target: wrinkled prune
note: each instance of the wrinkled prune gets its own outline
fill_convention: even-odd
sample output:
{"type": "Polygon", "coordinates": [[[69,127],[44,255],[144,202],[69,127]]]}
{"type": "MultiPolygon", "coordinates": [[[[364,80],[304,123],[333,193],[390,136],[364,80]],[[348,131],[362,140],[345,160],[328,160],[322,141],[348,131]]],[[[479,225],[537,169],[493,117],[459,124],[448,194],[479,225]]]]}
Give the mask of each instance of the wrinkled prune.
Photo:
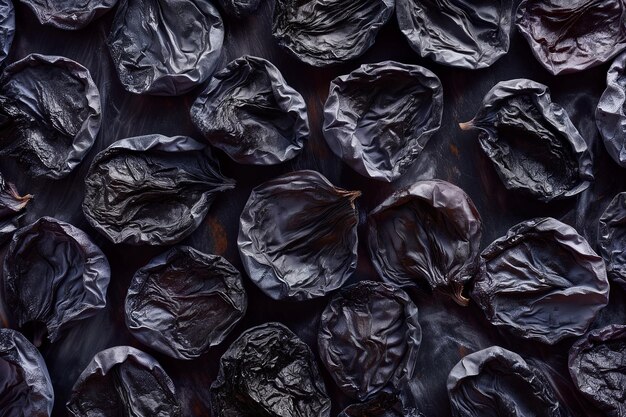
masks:
{"type": "Polygon", "coordinates": [[[465,356],[451,371],[447,383],[452,415],[456,417],[494,417],[498,416],[537,417],[563,417],[567,415],[560,403],[553,388],[545,377],[536,369],[527,364],[525,360],[517,354],[497,346],[493,346],[465,356]]]}
{"type": "Polygon", "coordinates": [[[516,335],[549,344],[553,344],[566,337],[582,335],[600,310],[608,303],[609,289],[604,262],[591,248],[585,239],[571,227],[553,218],[539,218],[523,222],[511,228],[505,236],[495,241],[484,250],[481,256],[481,269],[475,280],[472,297],[484,311],[489,321],[496,326],[507,328],[516,335]]]}
{"type": "Polygon", "coordinates": [[[372,46],[379,30],[390,18],[394,9],[394,0],[276,0],[272,32],[279,45],[285,48],[301,61],[317,67],[321,67],[347,61],[361,55],[372,46]]]}
{"type": "Polygon", "coordinates": [[[623,127],[626,126],[626,52],[615,58],[608,71],[607,78],[607,87],[601,97],[596,110],[596,123],[603,139],[606,150],[616,163],[625,168],[626,168],[626,129],[623,127]]]}
{"type": "Polygon", "coordinates": [[[307,111],[305,102],[301,95],[288,85],[277,68],[265,59],[249,56],[244,56],[235,60],[214,76],[206,89],[196,100],[191,109],[191,119],[209,143],[227,153],[231,158],[239,163],[265,165],[276,164],[292,158],[301,151],[309,133],[307,111]]]}
{"type": "Polygon", "coordinates": [[[616,195],[604,212],[601,217],[599,223],[598,245],[602,256],[606,264],[607,274],[610,280],[619,284],[626,289],[626,191],[616,195]]]}
{"type": "Polygon", "coordinates": [[[30,8],[42,25],[49,25],[60,29],[71,30],[75,30],[83,28],[95,19],[107,12],[116,5],[117,0],[67,0],[59,1],[37,0],[19,0],[24,4],[30,8]]]}
{"type": "MultiPolygon", "coordinates": [[[[19,229],[15,232],[4,261],[3,280],[4,300],[12,316],[16,320],[19,327],[29,324],[45,326],[50,343],[57,340],[61,332],[78,321],[92,316],[106,305],[106,293],[110,278],[110,269],[108,261],[102,252],[83,231],[67,223],[48,217],[43,217],[32,224],[19,229]]],[[[38,345],[41,333],[34,336],[38,345]]],[[[38,333],[44,328],[35,328],[38,333]]]]}
{"type": "Polygon", "coordinates": [[[517,9],[516,24],[518,29],[529,44],[534,55],[541,64],[552,74],[569,73],[582,70],[606,62],[626,47],[626,3],[622,0],[523,0],[517,9]]]}
{"type": "Polygon", "coordinates": [[[17,228],[17,222],[19,218],[23,216],[25,208],[33,196],[31,195],[20,196],[14,185],[10,183],[6,182],[1,172],[0,173],[0,245],[4,243],[17,228]]]}
{"type": "Polygon", "coordinates": [[[593,178],[592,169],[592,161],[585,142],[572,123],[564,109],[552,101],[547,86],[523,78],[500,82],[488,92],[479,111],[472,121],[460,124],[462,129],[480,129],[479,141],[483,150],[491,160],[498,174],[508,189],[524,191],[545,202],[575,195],[586,189],[593,178]]]}
{"type": "Polygon", "coordinates": [[[187,246],[178,246],[153,259],[135,274],[129,287],[125,305],[126,313],[126,323],[131,333],[143,343],[160,352],[178,359],[192,359],[207,351],[209,347],[219,345],[244,315],[247,305],[247,299],[239,271],[221,256],[205,254],[187,246]]]}
{"type": "Polygon", "coordinates": [[[0,0],[0,66],[8,56],[11,47],[15,31],[15,12],[12,0],[0,0]]]}
{"type": "Polygon", "coordinates": [[[262,0],[218,0],[221,6],[228,15],[235,18],[242,18],[252,14],[256,11],[260,4],[262,0]]]}
{"type": "Polygon", "coordinates": [[[364,403],[350,405],[341,412],[337,417],[425,417],[417,409],[411,406],[406,407],[399,396],[392,394],[383,392],[374,398],[364,403]]]}
{"type": "Polygon", "coordinates": [[[387,282],[404,287],[416,286],[440,291],[450,296],[459,304],[466,305],[468,301],[462,294],[465,285],[477,271],[481,236],[481,220],[476,208],[467,194],[455,185],[439,180],[417,181],[408,188],[394,193],[370,213],[369,218],[368,240],[371,259],[379,275],[387,282]]]}
{"type": "Polygon", "coordinates": [[[83,210],[89,223],[114,243],[162,245],[176,243],[192,233],[202,221],[217,193],[234,187],[234,182],[222,176],[215,161],[205,146],[188,137],[183,136],[167,137],[157,134],[124,139],[116,142],[97,155],[86,177],[86,187],[83,210]]]}
{"type": "Polygon", "coordinates": [[[413,49],[422,57],[428,57],[441,64],[472,69],[484,68],[491,65],[508,51],[511,27],[513,0],[481,0],[477,1],[459,0],[397,0],[396,11],[399,27],[413,49]]]}
{"type": "Polygon", "coordinates": [[[355,270],[357,259],[357,236],[358,214],[354,201],[361,193],[357,191],[349,191],[335,187],[318,172],[305,170],[292,172],[262,184],[253,190],[241,214],[238,245],[243,264],[250,278],[265,294],[274,299],[290,298],[299,300],[320,297],[342,286],[355,270]]]}
{"type": "Polygon", "coordinates": [[[91,416],[106,417],[130,416],[137,417],[178,417],[182,415],[173,382],[156,360],[148,354],[129,346],[118,346],[98,352],[74,384],[67,407],[70,416],[75,417],[91,416]]]}
{"type": "Polygon", "coordinates": [[[82,160],[93,145],[101,124],[101,106],[99,92],[88,70],[76,62],[64,57],[33,54],[7,67],[0,82],[0,154],[12,156],[25,164],[33,175],[57,179],[67,176],[82,160]]]}
{"type": "Polygon", "coordinates": [[[168,95],[180,95],[202,83],[215,71],[221,52],[224,35],[224,27],[220,15],[212,4],[205,0],[120,0],[108,41],[109,48],[120,80],[127,91],[139,94],[168,95]]]}
{"type": "Polygon", "coordinates": [[[330,416],[331,403],[310,348],[286,327],[278,323],[268,323],[247,330],[231,345],[221,358],[218,377],[210,387],[212,408],[215,417],[276,417],[291,416],[324,417],[330,416]]]}
{"type": "Polygon", "coordinates": [[[54,402],[54,392],[44,359],[35,347],[19,332],[9,329],[0,329],[0,417],[50,417],[54,402]]]}
{"type": "Polygon", "coordinates": [[[331,150],[351,167],[364,176],[386,181],[393,181],[402,175],[416,160],[429,139],[440,127],[443,109],[442,86],[437,76],[425,68],[391,61],[363,65],[349,74],[334,79],[331,83],[329,95],[324,107],[324,135],[331,150]]]}
{"type": "Polygon", "coordinates": [[[322,314],[318,339],[319,350],[322,361],[339,387],[348,395],[363,400],[387,387],[396,387],[403,378],[413,378],[422,334],[418,319],[418,309],[403,290],[381,283],[369,281],[362,281],[342,289],[332,299],[322,314]]]}

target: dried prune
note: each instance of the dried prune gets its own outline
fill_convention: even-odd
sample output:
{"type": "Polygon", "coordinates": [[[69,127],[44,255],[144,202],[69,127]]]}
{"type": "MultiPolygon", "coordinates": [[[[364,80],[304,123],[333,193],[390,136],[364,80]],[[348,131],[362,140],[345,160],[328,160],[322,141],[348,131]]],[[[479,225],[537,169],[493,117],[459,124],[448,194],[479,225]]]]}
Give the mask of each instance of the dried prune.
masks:
{"type": "Polygon", "coordinates": [[[211,405],[215,417],[275,417],[292,416],[325,417],[330,416],[331,403],[310,348],[286,327],[278,323],[269,323],[246,330],[229,348],[220,359],[220,367],[218,376],[211,386],[211,405]]]}
{"type": "Polygon", "coordinates": [[[250,278],[265,294],[274,299],[290,298],[299,300],[320,297],[342,286],[355,270],[357,259],[357,236],[358,212],[355,206],[355,200],[361,193],[357,191],[349,191],[335,187],[318,172],[305,170],[292,172],[262,184],[253,190],[241,215],[238,239],[238,246],[243,264],[250,278]]]}
{"type": "Polygon", "coordinates": [[[349,74],[334,79],[331,83],[329,95],[324,107],[324,135],[331,150],[355,170],[364,176],[385,181],[393,181],[402,175],[416,160],[429,139],[440,127],[443,109],[442,86],[437,76],[425,68],[391,61],[363,65],[349,74]]]}
{"type": "Polygon", "coordinates": [[[596,122],[604,143],[606,149],[615,162],[621,166],[626,168],[626,129],[623,127],[626,126],[626,53],[623,53],[614,60],[609,69],[607,75],[607,87],[601,97],[596,110],[596,122]]]}
{"type": "Polygon", "coordinates": [[[81,374],[74,385],[67,406],[68,414],[73,417],[93,416],[106,417],[130,416],[137,417],[178,417],[182,415],[173,382],[156,360],[148,354],[129,346],[117,346],[100,352],[96,355],[81,374]]]}
{"type": "Polygon", "coordinates": [[[421,341],[422,334],[418,319],[418,309],[403,290],[381,283],[369,281],[362,281],[340,290],[332,299],[322,314],[318,338],[319,351],[322,361],[339,387],[348,395],[363,400],[385,388],[396,387],[401,380],[414,377],[417,355],[421,341]]]}
{"type": "Polygon", "coordinates": [[[476,208],[467,194],[455,185],[439,180],[417,181],[408,188],[394,193],[370,213],[368,223],[368,240],[371,259],[379,275],[387,282],[404,287],[418,287],[441,291],[450,296],[459,304],[466,305],[468,301],[462,294],[465,285],[477,271],[481,236],[481,220],[476,208]]]}
{"type": "Polygon", "coordinates": [[[244,315],[247,305],[247,299],[239,271],[221,256],[205,254],[187,246],[178,246],[153,259],[133,276],[125,302],[126,323],[130,331],[138,340],[158,351],[178,359],[192,359],[207,351],[209,347],[219,345],[244,315]]]}
{"type": "Polygon", "coordinates": [[[379,30],[390,18],[394,9],[394,0],[276,0],[272,33],[280,46],[285,48],[301,61],[314,66],[321,67],[347,61],[361,55],[372,46],[379,30]]]}
{"type": "Polygon", "coordinates": [[[622,0],[523,0],[517,9],[516,24],[519,31],[528,42],[535,57],[551,74],[558,74],[580,71],[607,61],[626,47],[626,3],[622,0]]]}
{"type": "Polygon", "coordinates": [[[17,222],[23,215],[27,205],[33,196],[29,194],[21,197],[13,184],[6,182],[1,172],[0,173],[0,245],[3,244],[18,227],[17,222]]]}
{"type": "Polygon", "coordinates": [[[176,243],[192,233],[202,221],[217,193],[234,187],[234,182],[222,176],[217,164],[205,146],[188,137],[183,136],[167,137],[157,134],[124,139],[116,142],[97,155],[87,175],[83,211],[90,224],[114,243],[162,245],[176,243]]]}
{"type": "Polygon", "coordinates": [[[221,17],[215,8],[209,1],[201,0],[120,0],[108,39],[109,49],[121,82],[127,91],[139,94],[168,95],[180,95],[203,83],[213,72],[218,64],[224,37],[224,27],[221,17]]]}
{"type": "Polygon", "coordinates": [[[15,13],[12,0],[0,0],[0,66],[7,57],[12,43],[15,31],[15,13]]]}
{"type": "Polygon", "coordinates": [[[374,398],[363,403],[350,405],[341,412],[337,417],[424,417],[416,408],[410,406],[406,406],[400,397],[394,394],[387,393],[383,392],[374,398]]]}
{"type": "Polygon", "coordinates": [[[606,263],[607,275],[610,280],[619,284],[626,289],[626,191],[616,195],[604,212],[601,217],[599,223],[598,245],[602,256],[606,263]]]}
{"type": "MultiPolygon", "coordinates": [[[[106,305],[106,293],[110,278],[110,269],[108,261],[102,252],[83,231],[69,224],[50,217],[43,217],[30,225],[18,229],[14,235],[4,261],[3,294],[6,305],[19,328],[29,324],[46,328],[35,328],[36,333],[46,331],[50,342],[57,340],[63,330],[83,319],[92,316],[106,305]]],[[[37,345],[42,334],[37,333],[34,336],[37,345]]]]}
{"type": "Polygon", "coordinates": [[[74,30],[83,28],[95,19],[107,12],[116,5],[117,0],[69,0],[59,1],[37,0],[19,0],[24,4],[30,8],[41,24],[67,30],[74,30]]]}
{"type": "Polygon", "coordinates": [[[539,218],[523,222],[511,228],[505,236],[493,242],[482,252],[480,271],[475,280],[471,296],[483,310],[490,322],[496,326],[506,328],[518,336],[550,344],[555,343],[566,337],[582,335],[600,310],[608,303],[609,289],[604,262],[591,248],[585,239],[571,227],[553,218],[539,218]]]}
{"type": "Polygon", "coordinates": [[[515,79],[498,83],[487,94],[479,111],[471,121],[459,124],[462,129],[480,129],[479,141],[483,150],[491,160],[498,174],[508,189],[521,190],[545,202],[575,195],[586,189],[593,178],[592,169],[592,161],[585,142],[572,123],[564,109],[552,101],[547,87],[539,83],[525,79],[515,79]]]}
{"type": "Polygon", "coordinates": [[[607,417],[623,417],[626,413],[626,371],[624,367],[626,360],[626,325],[610,325],[609,326],[591,331],[572,346],[569,356],[569,371],[575,385],[585,397],[607,413],[607,417]]]}
{"type": "Polygon", "coordinates": [[[559,401],[553,388],[545,377],[535,368],[530,366],[520,355],[497,346],[493,346],[465,356],[451,371],[447,383],[452,415],[456,417],[488,417],[492,416],[545,417],[563,417],[567,415],[559,401]]]}
{"type": "Polygon", "coordinates": [[[428,57],[441,64],[472,69],[484,68],[491,65],[508,51],[511,27],[513,0],[481,0],[477,1],[459,0],[397,0],[396,11],[399,27],[413,49],[422,57],[428,57]]]}
{"type": "Polygon", "coordinates": [[[93,145],[101,124],[101,106],[99,92],[88,70],[76,62],[64,57],[33,54],[7,67],[0,81],[0,154],[12,156],[25,164],[33,175],[57,179],[67,176],[82,160],[93,145]]]}
{"type": "Polygon", "coordinates": [[[252,14],[256,11],[260,4],[261,0],[218,0],[220,5],[229,16],[236,18],[242,18],[252,14]]]}
{"type": "Polygon", "coordinates": [[[305,101],[299,93],[288,85],[277,68],[265,59],[249,56],[244,56],[235,60],[214,76],[205,90],[196,100],[191,109],[191,119],[209,143],[227,153],[228,156],[239,163],[265,165],[276,164],[292,158],[301,151],[309,133],[308,119],[305,101]]]}

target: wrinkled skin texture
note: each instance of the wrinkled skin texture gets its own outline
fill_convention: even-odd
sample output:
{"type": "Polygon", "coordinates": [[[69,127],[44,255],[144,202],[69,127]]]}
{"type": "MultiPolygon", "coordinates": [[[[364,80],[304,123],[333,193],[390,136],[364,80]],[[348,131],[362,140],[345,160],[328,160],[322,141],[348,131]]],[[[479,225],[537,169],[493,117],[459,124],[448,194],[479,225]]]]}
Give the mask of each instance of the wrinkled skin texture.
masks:
{"type": "Polygon", "coordinates": [[[570,350],[569,361],[569,370],[573,381],[581,393],[597,406],[606,412],[607,417],[626,417],[626,370],[624,366],[626,362],[626,325],[611,325],[600,329],[593,330],[575,343],[570,350]]]}
{"type": "MultiPolygon", "coordinates": [[[[105,256],[83,231],[67,223],[48,217],[43,217],[34,223],[16,231],[4,260],[3,279],[3,298],[17,326],[21,328],[27,324],[44,327],[50,342],[56,341],[63,330],[73,325],[78,321],[92,316],[106,305],[106,293],[111,274],[109,264],[105,256]]],[[[42,328],[35,327],[35,343],[39,345],[42,328]]]]}
{"type": "Polygon", "coordinates": [[[126,324],[132,334],[144,344],[162,353],[178,359],[193,359],[207,351],[209,347],[218,345],[233,329],[246,312],[247,298],[239,271],[221,256],[205,254],[187,246],[178,246],[152,260],[135,274],[131,282],[125,302],[126,324]]]}
{"type": "Polygon", "coordinates": [[[564,417],[568,415],[562,408],[552,387],[544,376],[536,369],[530,366],[517,354],[497,346],[493,346],[465,356],[451,371],[447,383],[453,417],[564,417]]]}
{"type": "Polygon", "coordinates": [[[0,66],[8,56],[11,47],[15,31],[15,13],[12,0],[0,0],[0,66]]]}
{"type": "Polygon", "coordinates": [[[267,60],[246,55],[233,61],[213,77],[208,86],[196,100],[190,111],[192,121],[210,144],[224,151],[230,157],[237,162],[246,164],[269,165],[280,163],[292,158],[301,151],[309,134],[308,118],[305,101],[299,93],[288,85],[277,68],[267,60]]]}
{"type": "Polygon", "coordinates": [[[202,83],[212,74],[216,67],[220,56],[224,37],[224,27],[220,15],[210,2],[203,0],[121,0],[108,38],[109,49],[121,82],[126,90],[132,93],[173,96],[182,94],[202,83]]]}
{"type": "Polygon", "coordinates": [[[385,181],[392,181],[400,177],[417,159],[429,139],[440,128],[443,109],[443,95],[441,83],[435,74],[419,66],[387,61],[374,64],[365,64],[349,74],[334,79],[331,83],[329,95],[324,107],[324,121],[323,130],[326,141],[333,152],[356,171],[365,176],[385,181]]]}
{"type": "Polygon", "coordinates": [[[218,377],[211,387],[211,401],[214,417],[329,417],[331,405],[313,355],[309,347],[287,328],[280,323],[269,323],[246,330],[221,357],[218,377]]]}
{"type": "Polygon", "coordinates": [[[483,310],[488,320],[496,326],[505,328],[520,337],[553,344],[567,337],[582,335],[600,310],[608,303],[609,289],[604,262],[591,248],[585,239],[571,227],[552,218],[538,218],[521,223],[511,228],[506,235],[489,245],[482,253],[480,271],[474,282],[472,297],[483,310]]]}
{"type": "Polygon", "coordinates": [[[82,160],[93,145],[101,124],[101,106],[99,92],[88,70],[76,62],[64,57],[33,54],[7,67],[0,82],[0,154],[15,158],[22,162],[32,175],[58,179],[67,176],[82,160]]]}
{"type": "Polygon", "coordinates": [[[624,192],[615,196],[602,215],[599,222],[598,244],[600,252],[606,263],[607,274],[610,280],[626,288],[626,193],[624,192]]]}
{"type": "Polygon", "coordinates": [[[218,0],[219,3],[224,10],[228,15],[237,19],[243,18],[253,14],[257,9],[262,0],[218,0]]]}
{"type": "Polygon", "coordinates": [[[274,8],[274,19],[272,32],[279,45],[285,48],[301,61],[316,67],[322,67],[347,61],[361,55],[371,47],[379,30],[389,19],[394,9],[394,0],[276,0],[274,8]]]}
{"type": "Polygon", "coordinates": [[[462,294],[465,285],[478,270],[482,224],[478,211],[469,197],[464,191],[452,184],[439,180],[417,181],[407,189],[394,193],[370,213],[368,221],[368,243],[371,259],[379,275],[387,282],[404,287],[419,287],[424,289],[440,291],[450,296],[460,305],[467,305],[468,301],[462,294]]]}
{"type": "Polygon", "coordinates": [[[30,8],[42,25],[49,25],[60,29],[71,30],[77,30],[85,27],[92,21],[107,12],[116,5],[117,0],[19,0],[30,8]]]}
{"type": "Polygon", "coordinates": [[[601,97],[596,110],[596,123],[604,142],[605,148],[614,161],[622,167],[626,168],[626,53],[622,53],[613,61],[607,75],[607,86],[601,97]]]}
{"type": "Polygon", "coordinates": [[[482,106],[472,121],[459,124],[463,130],[478,129],[480,146],[490,159],[507,189],[521,191],[545,202],[573,196],[588,188],[589,182],[593,180],[592,161],[584,139],[580,135],[563,108],[552,101],[547,86],[525,79],[516,79],[498,83],[485,96],[482,106]]]}
{"type": "Polygon", "coordinates": [[[413,49],[423,58],[429,58],[441,64],[470,69],[476,69],[489,67],[508,51],[511,27],[513,0],[481,0],[477,1],[459,0],[397,0],[396,11],[399,27],[413,49]]]}
{"type": "Polygon", "coordinates": [[[216,163],[205,146],[188,137],[181,136],[167,137],[160,135],[148,135],[125,139],[116,142],[97,155],[87,175],[83,211],[90,224],[114,243],[161,245],[176,243],[191,234],[203,220],[217,193],[234,187],[234,182],[222,176],[216,163]]]}
{"type": "Polygon", "coordinates": [[[239,253],[249,277],[265,294],[276,300],[288,298],[299,300],[320,297],[342,286],[356,268],[358,240],[357,236],[358,212],[354,203],[360,192],[341,189],[334,186],[318,172],[305,170],[288,173],[258,186],[252,192],[241,214],[238,242],[239,253]]]}
{"type": "Polygon", "coordinates": [[[387,393],[381,393],[376,397],[363,403],[350,405],[339,414],[338,417],[425,417],[415,407],[406,407],[399,396],[387,393]]]}
{"type": "Polygon", "coordinates": [[[18,221],[24,214],[27,205],[33,197],[32,194],[21,196],[13,184],[6,182],[0,171],[0,245],[4,243],[17,228],[18,221]]]}
{"type": "Polygon", "coordinates": [[[626,2],[622,0],[524,0],[519,5],[516,17],[517,28],[529,44],[534,56],[549,72],[555,75],[580,71],[606,62],[626,47],[626,2]]]}
{"type": "Polygon", "coordinates": [[[368,398],[385,388],[398,386],[404,378],[413,378],[416,359],[421,341],[422,334],[418,319],[418,309],[404,291],[386,284],[369,281],[363,281],[342,289],[334,296],[322,314],[318,338],[318,344],[321,359],[340,389],[350,396],[362,400],[368,398]]]}
{"type": "Polygon", "coordinates": [[[68,416],[73,417],[116,417],[120,416],[137,417],[181,417],[182,415],[173,382],[156,360],[148,354],[128,346],[117,346],[97,353],[85,370],[81,374],[73,387],[71,395],[67,404],[68,416]]]}

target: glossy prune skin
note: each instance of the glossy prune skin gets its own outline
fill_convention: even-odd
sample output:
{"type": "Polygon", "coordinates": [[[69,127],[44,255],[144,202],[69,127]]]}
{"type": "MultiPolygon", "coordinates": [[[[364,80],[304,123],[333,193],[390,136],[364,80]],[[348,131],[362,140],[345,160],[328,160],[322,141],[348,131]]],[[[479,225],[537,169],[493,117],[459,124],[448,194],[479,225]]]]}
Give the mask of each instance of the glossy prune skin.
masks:
{"type": "Polygon", "coordinates": [[[18,221],[25,213],[26,208],[33,196],[29,194],[21,196],[13,184],[6,181],[0,171],[0,245],[6,242],[18,227],[18,221]]]}
{"type": "Polygon", "coordinates": [[[598,103],[596,111],[596,123],[602,137],[606,150],[615,162],[622,167],[626,168],[626,121],[626,53],[622,53],[614,60],[609,69],[607,75],[607,86],[598,103]]]}
{"type": "Polygon", "coordinates": [[[43,0],[19,0],[24,4],[30,8],[42,25],[52,26],[59,29],[70,30],[77,30],[85,27],[115,6],[118,0],[57,0],[53,1],[43,0]]]}
{"type": "Polygon", "coordinates": [[[616,195],[607,207],[599,220],[598,243],[600,253],[605,261],[607,270],[607,274],[610,280],[626,288],[626,191],[616,195]]]}
{"type": "Polygon", "coordinates": [[[13,41],[15,30],[15,12],[12,0],[1,0],[0,3],[0,66],[8,56],[13,41]]]}

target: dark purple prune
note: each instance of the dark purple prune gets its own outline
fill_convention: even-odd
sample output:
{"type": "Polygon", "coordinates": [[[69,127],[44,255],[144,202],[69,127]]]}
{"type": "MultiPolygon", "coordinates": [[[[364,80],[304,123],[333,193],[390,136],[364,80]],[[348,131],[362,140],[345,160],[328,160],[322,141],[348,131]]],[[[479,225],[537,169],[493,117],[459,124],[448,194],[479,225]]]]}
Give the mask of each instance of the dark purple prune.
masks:
{"type": "Polygon", "coordinates": [[[235,182],[222,176],[218,166],[207,147],[186,136],[167,137],[156,134],[130,138],[117,141],[96,156],[87,175],[83,211],[90,224],[114,243],[161,245],[177,243],[193,232],[203,220],[217,193],[234,187],[235,182]]]}
{"type": "Polygon", "coordinates": [[[233,61],[213,77],[208,86],[193,104],[190,112],[192,121],[208,142],[223,151],[231,158],[237,162],[245,164],[270,165],[283,162],[296,156],[302,149],[309,134],[308,116],[305,101],[299,93],[288,85],[277,68],[265,59],[249,56],[243,56],[233,61]]]}
{"type": "Polygon", "coordinates": [[[17,221],[24,215],[25,208],[33,197],[31,194],[20,196],[20,195],[13,184],[6,182],[1,172],[0,173],[0,246],[4,243],[18,227],[17,221]]]}
{"type": "Polygon", "coordinates": [[[63,0],[59,1],[37,0],[19,0],[24,4],[30,8],[35,15],[38,21],[43,25],[47,25],[66,30],[75,30],[84,28],[91,22],[107,12],[116,5],[117,0],[63,0]]]}
{"type": "Polygon", "coordinates": [[[608,278],[612,281],[617,283],[626,289],[626,191],[616,195],[607,207],[601,217],[599,223],[598,245],[602,256],[606,264],[608,278]]]}
{"type": "Polygon", "coordinates": [[[573,196],[588,188],[589,184],[593,179],[592,168],[592,161],[585,142],[561,106],[552,102],[548,89],[545,85],[526,79],[516,79],[500,82],[487,93],[477,114],[471,121],[459,124],[463,130],[478,129],[480,146],[493,163],[497,172],[507,189],[520,190],[533,196],[544,202],[573,196]]]}
{"type": "Polygon", "coordinates": [[[341,412],[337,417],[425,417],[414,407],[405,405],[401,398],[397,395],[383,392],[374,398],[363,403],[350,405],[341,412]]]}
{"type": "Polygon", "coordinates": [[[355,270],[357,261],[357,236],[358,212],[355,206],[355,200],[361,193],[337,188],[318,172],[305,170],[292,172],[269,181],[253,189],[241,215],[238,239],[238,246],[243,264],[251,280],[267,295],[276,300],[288,298],[299,300],[320,297],[342,286],[355,270]]]}
{"type": "Polygon", "coordinates": [[[427,180],[417,182],[408,188],[394,193],[370,213],[368,221],[368,244],[372,262],[378,273],[386,282],[404,287],[418,287],[429,290],[436,290],[448,295],[461,305],[467,305],[469,300],[462,294],[465,285],[477,271],[482,228],[481,220],[477,210],[470,198],[463,190],[452,184],[441,180],[427,180]]]}
{"type": "Polygon", "coordinates": [[[135,273],[129,287],[125,302],[126,324],[132,335],[146,345],[162,353],[178,359],[193,359],[222,342],[244,315],[247,307],[247,298],[239,271],[221,256],[205,254],[187,246],[178,246],[155,258],[135,273]]]}
{"type": "Polygon", "coordinates": [[[217,0],[226,13],[228,15],[237,19],[243,18],[253,14],[256,11],[260,4],[262,0],[217,0]]]}
{"type": "Polygon", "coordinates": [[[17,159],[26,165],[32,175],[58,179],[67,176],[82,160],[92,146],[100,128],[101,120],[101,104],[98,90],[87,69],[73,60],[63,57],[32,54],[8,66],[0,79],[0,155],[7,155],[17,159]]]}
{"type": "Polygon", "coordinates": [[[322,314],[318,338],[318,343],[321,360],[341,390],[350,396],[361,400],[366,399],[386,388],[397,387],[405,379],[414,377],[417,356],[422,336],[421,328],[418,321],[418,309],[404,291],[386,284],[369,281],[362,281],[340,290],[331,300],[322,314]]]}
{"type": "Polygon", "coordinates": [[[622,53],[613,62],[607,73],[607,86],[601,97],[596,110],[596,123],[604,142],[605,148],[616,163],[622,167],[626,168],[626,57],[626,53],[622,53]]]}
{"type": "Polygon", "coordinates": [[[101,351],[95,355],[74,385],[67,406],[69,417],[115,417],[122,416],[145,417],[181,417],[182,414],[173,382],[156,360],[151,356],[130,346],[118,346],[101,351]]]}
{"type": "Polygon", "coordinates": [[[390,182],[400,177],[417,159],[429,139],[440,128],[443,109],[443,96],[441,82],[436,75],[423,67],[390,61],[371,64],[365,64],[349,74],[334,79],[331,83],[329,95],[324,107],[324,121],[323,130],[326,141],[333,152],[351,167],[364,176],[390,182]]]}
{"type": "Polygon", "coordinates": [[[331,403],[310,348],[286,327],[278,323],[267,323],[247,330],[229,347],[220,360],[219,374],[210,389],[212,410],[215,417],[283,417],[287,416],[330,417],[331,403]]]}
{"type": "Polygon", "coordinates": [[[0,66],[8,56],[13,41],[15,30],[15,12],[12,0],[0,0],[0,66]]]}
{"type": "Polygon", "coordinates": [[[487,318],[493,325],[505,328],[520,337],[550,344],[554,344],[567,337],[582,335],[601,309],[608,304],[609,289],[604,262],[591,248],[585,239],[571,227],[553,218],[539,218],[523,222],[511,228],[505,236],[493,242],[482,252],[480,271],[475,280],[471,296],[483,310],[487,318]]]}

